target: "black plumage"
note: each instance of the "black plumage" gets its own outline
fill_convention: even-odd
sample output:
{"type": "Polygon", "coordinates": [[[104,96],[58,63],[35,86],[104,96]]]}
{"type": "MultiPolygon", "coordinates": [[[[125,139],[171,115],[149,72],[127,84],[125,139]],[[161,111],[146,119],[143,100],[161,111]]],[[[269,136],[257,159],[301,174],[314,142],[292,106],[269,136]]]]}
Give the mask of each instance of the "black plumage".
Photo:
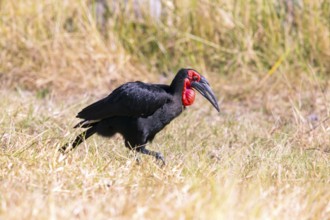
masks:
{"type": "MultiPolygon", "coordinates": [[[[108,96],[88,106],[79,112],[77,117],[83,119],[74,128],[86,128],[88,129],[76,137],[72,144],[72,149],[89,137],[95,133],[106,137],[110,137],[117,133],[121,134],[125,141],[125,146],[138,152],[154,156],[157,160],[161,160],[165,164],[164,158],[160,153],[146,149],[146,144],[154,139],[155,135],[160,131],[176,117],[181,114],[185,106],[192,104],[194,100],[195,94],[192,88],[194,88],[210,101],[215,108],[219,111],[218,105],[214,95],[206,79],[194,70],[190,69],[181,69],[177,74],[170,85],[154,84],[143,83],[139,81],[126,83],[117,88],[108,96]]],[[[60,148],[63,153],[71,145],[69,143],[60,148]]]]}

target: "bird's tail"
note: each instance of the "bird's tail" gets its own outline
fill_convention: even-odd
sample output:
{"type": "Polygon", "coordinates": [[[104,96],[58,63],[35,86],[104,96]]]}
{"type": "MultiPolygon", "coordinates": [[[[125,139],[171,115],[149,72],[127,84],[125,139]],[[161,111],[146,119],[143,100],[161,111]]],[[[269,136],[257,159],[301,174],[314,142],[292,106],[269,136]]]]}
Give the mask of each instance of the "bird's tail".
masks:
{"type": "Polygon", "coordinates": [[[85,120],[81,121],[74,126],[74,128],[88,128],[93,126],[97,124],[100,120],[85,120]]]}
{"type": "Polygon", "coordinates": [[[69,146],[72,145],[71,146],[70,150],[72,150],[74,149],[85,140],[87,139],[96,132],[96,126],[93,126],[91,127],[77,136],[74,141],[70,145],[70,142],[67,143],[58,150],[62,153],[65,153],[69,146]]]}

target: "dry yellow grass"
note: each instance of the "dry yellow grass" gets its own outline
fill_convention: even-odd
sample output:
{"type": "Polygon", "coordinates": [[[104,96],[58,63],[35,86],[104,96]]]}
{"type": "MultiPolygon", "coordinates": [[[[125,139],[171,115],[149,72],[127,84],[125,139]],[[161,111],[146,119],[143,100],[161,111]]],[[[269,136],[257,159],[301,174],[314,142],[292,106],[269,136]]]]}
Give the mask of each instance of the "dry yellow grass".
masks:
{"type": "MultiPolygon", "coordinates": [[[[321,117],[316,121],[303,111],[298,103],[310,102],[310,93],[298,91],[292,93],[293,101],[270,92],[266,94],[272,113],[267,112],[264,102],[224,101],[222,105],[223,113],[219,115],[199,96],[195,107],[190,108],[158,135],[150,148],[163,151],[168,163],[162,170],[151,157],[143,156],[141,165],[136,165],[134,155],[126,150],[120,137],[109,139],[94,137],[83,144],[75,151],[64,157],[57,153],[57,148],[74,136],[72,126],[76,122],[73,117],[80,108],[91,101],[90,98],[73,99],[37,98],[33,93],[9,91],[1,91],[0,107],[3,113],[1,119],[1,190],[1,216],[5,219],[61,219],[66,218],[95,219],[136,219],[147,218],[176,219],[180,218],[197,219],[235,219],[239,218],[256,219],[328,219],[330,215],[330,193],[328,189],[330,177],[329,123],[321,112],[326,103],[322,99],[330,94],[315,89],[315,97],[319,107],[315,109],[315,117],[321,117]]],[[[222,90],[222,97],[230,97],[227,90],[222,90]]]]}
{"type": "MultiPolygon", "coordinates": [[[[148,79],[143,72],[147,72],[140,64],[131,65],[131,56],[125,52],[118,42],[116,36],[109,31],[106,43],[103,37],[98,31],[88,7],[85,1],[63,1],[49,0],[40,2],[36,1],[1,1],[1,10],[0,33],[1,63],[0,76],[1,84],[13,87],[17,86],[32,90],[53,90],[57,93],[74,93],[83,92],[87,88],[95,87],[104,88],[112,88],[120,82],[137,78],[148,79]]],[[[149,73],[149,78],[154,77],[149,73]]]]}
{"type": "Polygon", "coordinates": [[[136,20],[129,8],[123,13],[109,15],[106,32],[99,31],[89,1],[21,0],[17,1],[0,1],[0,177],[0,219],[9,219],[330,219],[330,167],[329,46],[329,22],[330,6],[328,1],[306,1],[295,10],[295,17],[286,17],[284,1],[227,1],[164,1],[165,19],[158,24],[147,16],[136,20]],[[93,137],[66,156],[59,155],[56,149],[79,133],[71,127],[77,122],[74,117],[81,108],[106,94],[123,81],[138,80],[169,83],[173,71],[191,65],[206,75],[220,100],[222,112],[218,115],[201,96],[196,97],[196,103],[160,133],[149,147],[164,153],[168,164],[161,169],[150,156],[142,156],[142,163],[137,165],[133,154],[126,150],[120,136],[110,139],[93,137]],[[164,71],[166,76],[154,74],[164,71]]]}

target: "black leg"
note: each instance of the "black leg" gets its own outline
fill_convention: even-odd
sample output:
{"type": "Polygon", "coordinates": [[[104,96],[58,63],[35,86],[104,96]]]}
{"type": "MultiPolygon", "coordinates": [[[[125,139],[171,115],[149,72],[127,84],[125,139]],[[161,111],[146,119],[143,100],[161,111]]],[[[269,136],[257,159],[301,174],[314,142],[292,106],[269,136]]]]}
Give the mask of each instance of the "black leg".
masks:
{"type": "Polygon", "coordinates": [[[162,154],[158,152],[149,150],[147,149],[143,146],[144,147],[139,147],[135,149],[137,152],[148,155],[154,156],[158,162],[159,160],[163,163],[162,164],[161,166],[162,166],[166,165],[165,160],[162,154]]]}

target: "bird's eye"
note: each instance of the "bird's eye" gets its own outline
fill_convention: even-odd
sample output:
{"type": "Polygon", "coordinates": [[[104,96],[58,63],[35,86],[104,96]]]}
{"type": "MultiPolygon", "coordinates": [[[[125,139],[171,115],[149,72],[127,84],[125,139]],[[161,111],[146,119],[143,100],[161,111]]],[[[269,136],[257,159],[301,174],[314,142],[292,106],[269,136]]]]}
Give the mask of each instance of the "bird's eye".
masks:
{"type": "Polygon", "coordinates": [[[193,70],[188,70],[188,73],[187,74],[190,81],[195,81],[199,82],[200,80],[200,75],[196,72],[193,70]]]}

